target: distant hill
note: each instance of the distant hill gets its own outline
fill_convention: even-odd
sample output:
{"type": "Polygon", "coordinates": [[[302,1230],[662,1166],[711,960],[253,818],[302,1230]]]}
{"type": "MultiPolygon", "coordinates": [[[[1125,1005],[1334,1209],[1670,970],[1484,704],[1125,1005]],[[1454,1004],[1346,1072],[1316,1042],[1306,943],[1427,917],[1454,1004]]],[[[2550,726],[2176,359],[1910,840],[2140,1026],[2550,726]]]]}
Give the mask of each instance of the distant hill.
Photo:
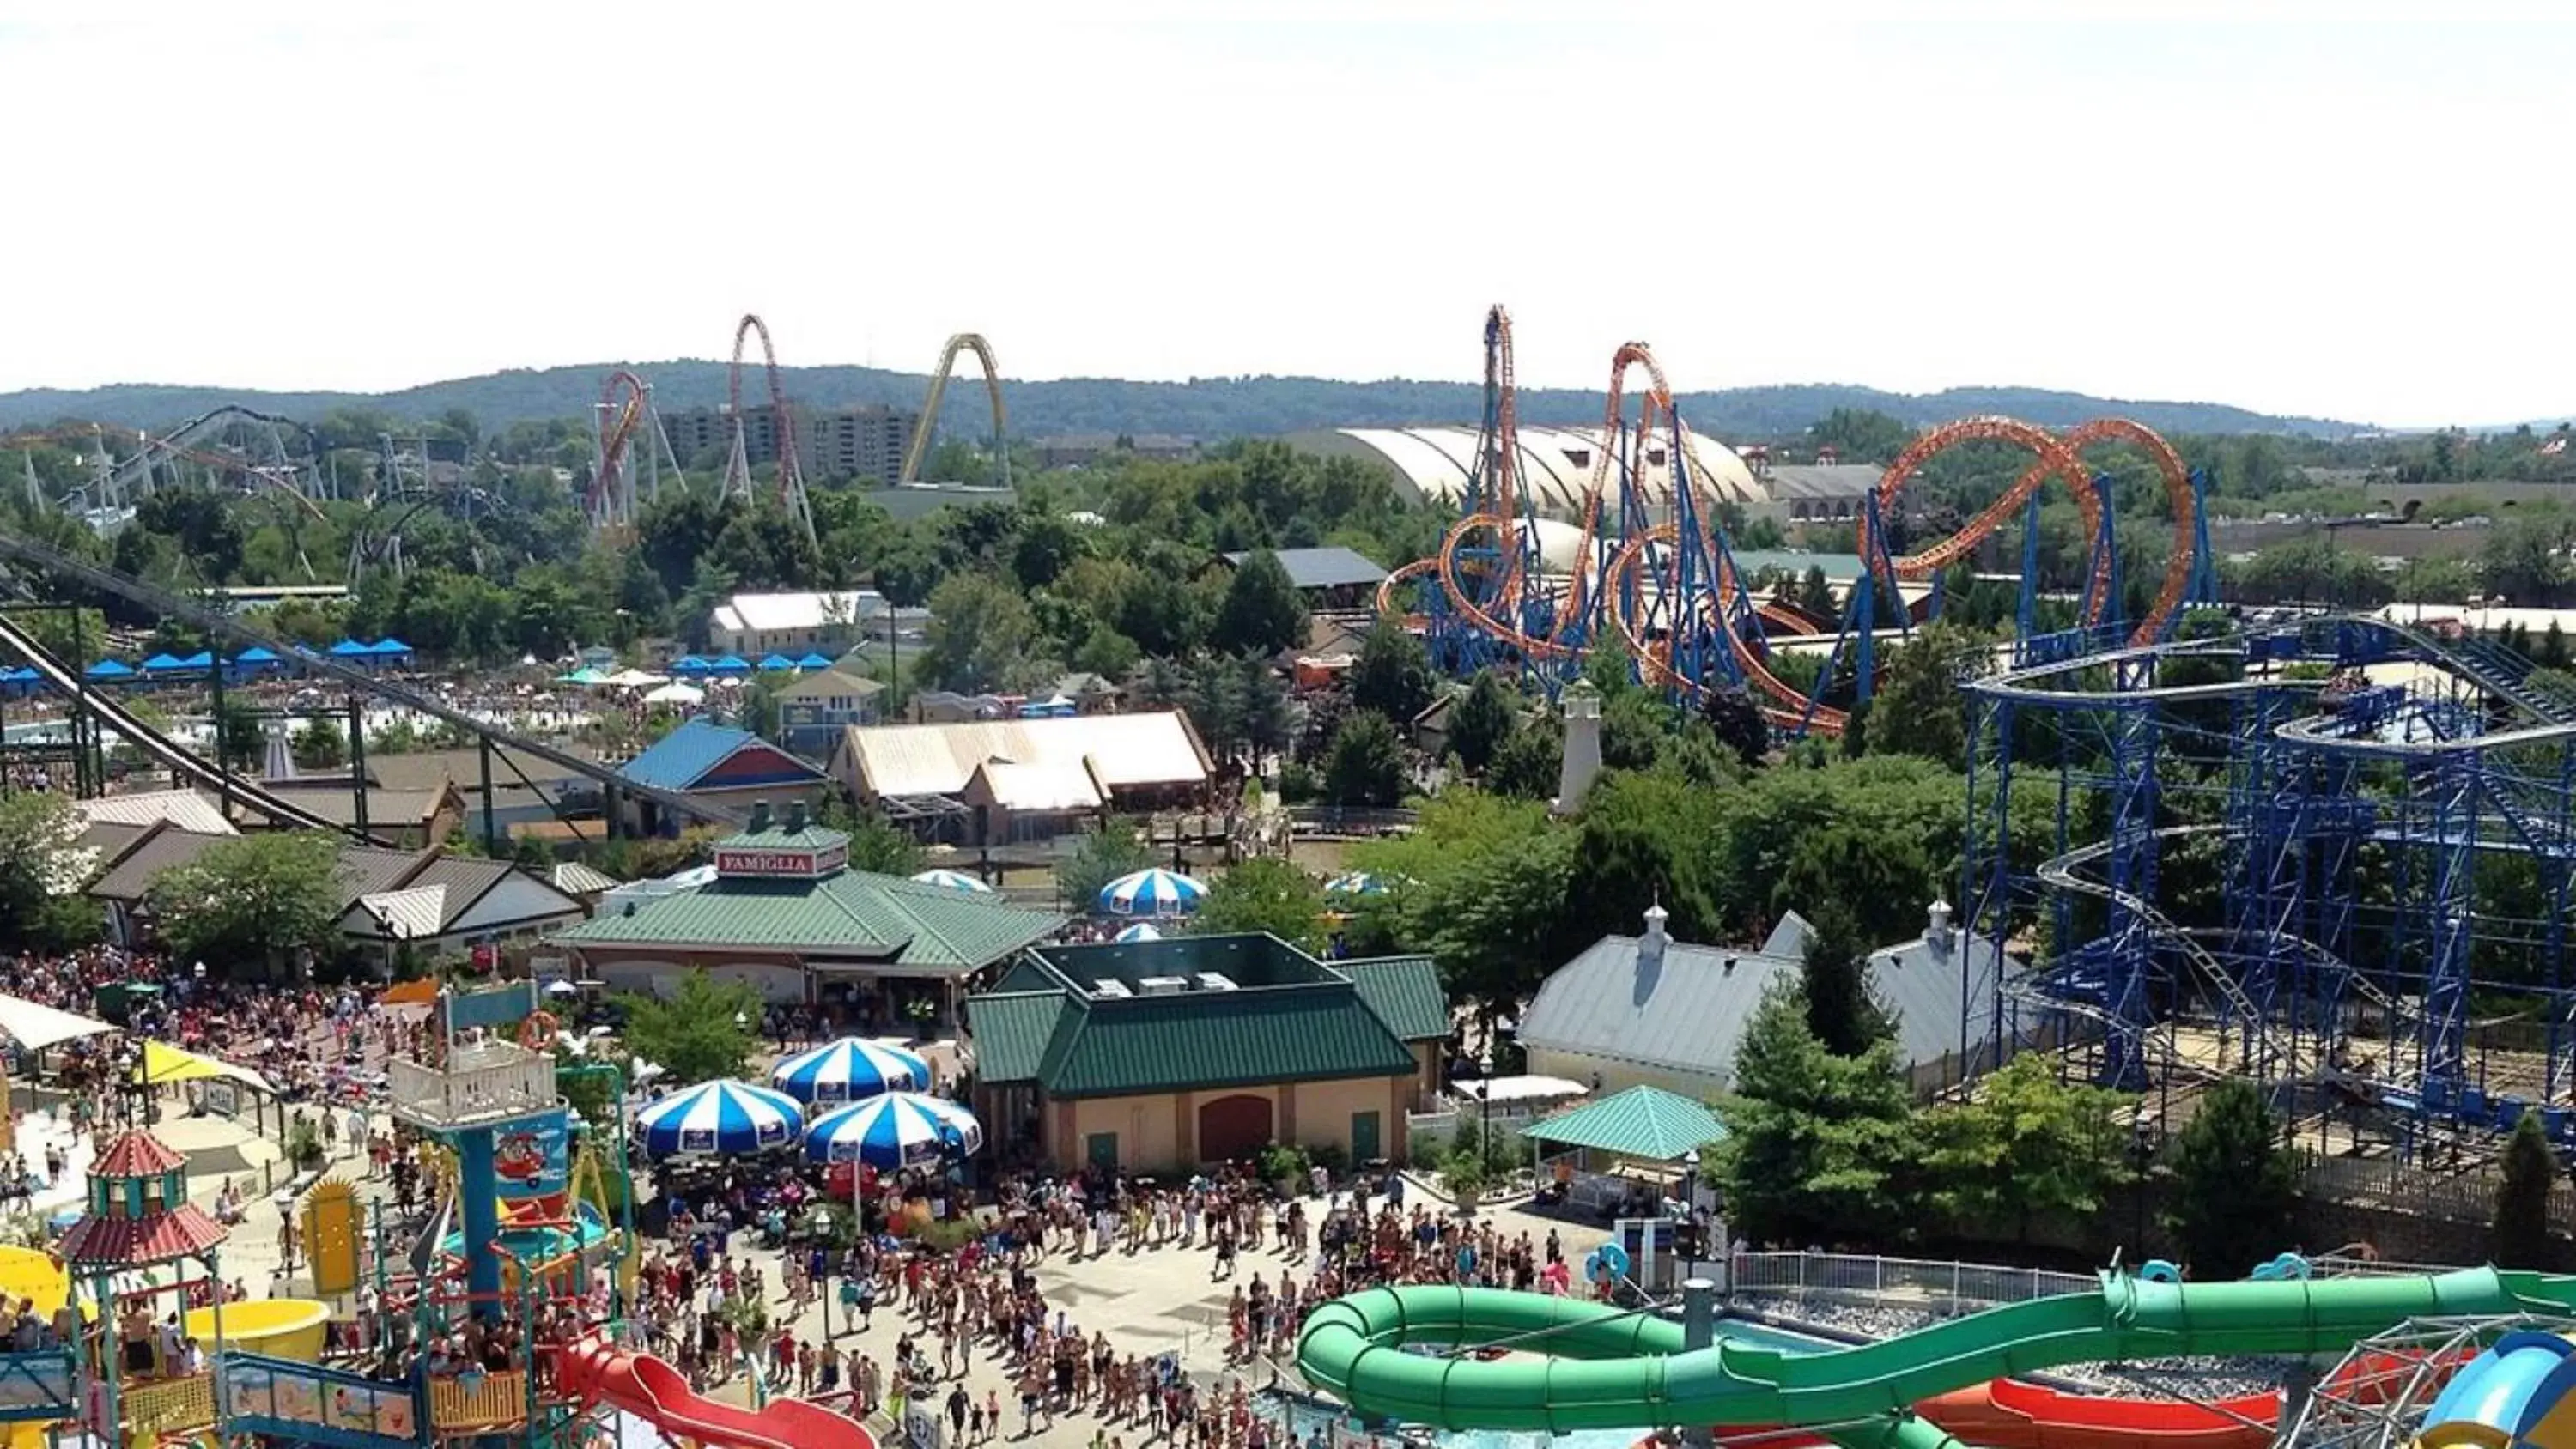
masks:
{"type": "MultiPolygon", "coordinates": [[[[1084,432],[1175,434],[1202,439],[1275,434],[1310,428],[1475,422],[1482,410],[1480,385],[1393,379],[1370,382],[1263,376],[1166,382],[1084,379],[1004,382],[1012,432],[1025,437],[1084,432]]],[[[375,408],[415,421],[463,407],[492,432],[518,421],[587,416],[609,364],[505,372],[373,394],[127,384],[84,390],[38,389],[0,395],[0,432],[77,420],[161,429],[228,402],[310,421],[339,408],[375,408]]],[[[2002,413],[2053,427],[2114,413],[2175,433],[2266,433],[2340,437],[2364,430],[2362,425],[2321,418],[2274,416],[2216,403],[2112,400],[2031,388],[1973,387],[1916,395],[1845,385],[1806,383],[1685,394],[1677,401],[1696,430],[1724,437],[1764,437],[1795,433],[1837,407],[1874,409],[1919,426],[1979,413],[2002,413]]],[[[850,366],[784,368],[789,394],[797,404],[918,406],[927,388],[924,375],[850,366]]],[[[685,360],[637,365],[664,410],[721,405],[726,397],[726,365],[715,361],[685,360]]],[[[1537,425],[1581,425],[1599,421],[1600,394],[1578,389],[1533,389],[1519,394],[1519,417],[1537,425]]],[[[947,434],[973,436],[988,429],[981,385],[951,387],[940,420],[947,434]]]]}

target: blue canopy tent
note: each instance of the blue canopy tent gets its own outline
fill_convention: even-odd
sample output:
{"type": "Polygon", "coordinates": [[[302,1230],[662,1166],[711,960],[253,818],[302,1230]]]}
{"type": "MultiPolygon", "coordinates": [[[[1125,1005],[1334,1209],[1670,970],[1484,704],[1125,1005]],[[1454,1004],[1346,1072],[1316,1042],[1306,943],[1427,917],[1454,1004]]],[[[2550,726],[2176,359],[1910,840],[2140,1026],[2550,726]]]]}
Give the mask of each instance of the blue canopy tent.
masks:
{"type": "Polygon", "coordinates": [[[795,662],[799,670],[814,670],[831,668],[833,661],[817,652],[810,652],[795,662]]]}
{"type": "Polygon", "coordinates": [[[792,671],[797,668],[796,662],[775,652],[764,657],[759,661],[758,668],[763,672],[783,672],[792,671]]]}
{"type": "Polygon", "coordinates": [[[38,671],[28,667],[0,668],[0,695],[11,697],[23,697],[34,692],[44,678],[38,671]]]}
{"type": "Polygon", "coordinates": [[[167,675],[183,671],[185,667],[184,662],[179,657],[165,652],[151,656],[142,662],[141,670],[147,675],[167,675]]]}
{"type": "Polygon", "coordinates": [[[407,662],[414,657],[415,652],[412,647],[397,638],[385,637],[368,646],[369,654],[380,661],[395,662],[407,662]]]}
{"type": "Polygon", "coordinates": [[[180,670],[191,673],[202,673],[211,672],[215,666],[215,657],[211,651],[199,651],[178,661],[180,670]]]}
{"type": "Polygon", "coordinates": [[[86,679],[96,682],[129,681],[137,673],[134,668],[117,659],[102,659],[92,664],[84,672],[86,679]]]}
{"type": "Polygon", "coordinates": [[[692,654],[681,657],[671,667],[671,673],[676,676],[685,678],[702,677],[712,671],[709,662],[701,656],[692,654]]]}
{"type": "Polygon", "coordinates": [[[373,656],[370,647],[351,638],[344,638],[328,647],[327,654],[344,662],[366,665],[373,664],[373,656]]]}
{"type": "Polygon", "coordinates": [[[274,673],[282,670],[283,662],[275,653],[260,646],[253,646],[238,653],[230,662],[230,669],[237,676],[274,673]]]}
{"type": "Polygon", "coordinates": [[[720,676],[731,677],[747,676],[753,671],[749,662],[734,654],[727,654],[709,663],[709,673],[720,676]]]}

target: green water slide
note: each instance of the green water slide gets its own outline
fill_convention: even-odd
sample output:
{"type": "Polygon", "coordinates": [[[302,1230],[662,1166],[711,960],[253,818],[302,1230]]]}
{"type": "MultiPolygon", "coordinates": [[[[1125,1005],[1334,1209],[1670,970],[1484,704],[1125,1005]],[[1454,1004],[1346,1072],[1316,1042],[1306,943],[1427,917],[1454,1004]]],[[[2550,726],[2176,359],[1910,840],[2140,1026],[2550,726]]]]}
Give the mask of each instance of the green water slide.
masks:
{"type": "Polygon", "coordinates": [[[1678,1324],[1578,1300],[1489,1289],[1424,1286],[1368,1290],[1323,1304],[1308,1317],[1297,1351],[1301,1373],[1364,1413],[1449,1429],[1565,1430],[1683,1425],[1812,1427],[1849,1448],[1930,1449],[1956,1442],[1910,1412],[1915,1402],[1964,1387],[2077,1362],[2153,1357],[2331,1353],[2413,1317],[2576,1311],[2576,1279],[2479,1269],[2441,1275],[2268,1282],[2152,1283],[2106,1273],[2100,1290],[2002,1307],[1873,1344],[1812,1353],[1786,1353],[1725,1342],[1685,1352],[1678,1324]],[[1408,1342],[1462,1346],[1507,1344],[1535,1354],[1489,1361],[1405,1353],[1408,1342]]]}

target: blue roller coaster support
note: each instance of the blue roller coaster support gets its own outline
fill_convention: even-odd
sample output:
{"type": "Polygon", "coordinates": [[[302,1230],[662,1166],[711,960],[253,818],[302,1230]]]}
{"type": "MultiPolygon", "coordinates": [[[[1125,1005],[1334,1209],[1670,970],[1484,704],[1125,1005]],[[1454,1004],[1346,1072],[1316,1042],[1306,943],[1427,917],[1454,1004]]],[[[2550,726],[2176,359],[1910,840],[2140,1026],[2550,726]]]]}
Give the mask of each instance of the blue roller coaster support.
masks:
{"type": "Polygon", "coordinates": [[[2024,505],[2022,541],[2022,569],[2016,608],[2017,649],[2022,648],[2039,633],[2037,611],[2040,589],[2040,498],[2035,489],[2024,505]]]}
{"type": "MultiPolygon", "coordinates": [[[[2205,470],[2193,469],[2188,476],[2194,503],[2193,552],[2192,569],[2184,600],[2187,605],[2208,606],[2218,602],[2212,549],[2209,536],[2207,499],[2208,479],[2205,470]]],[[[2178,610],[2165,626],[2168,636],[2183,612],[2178,610]]]]}
{"type": "MultiPolygon", "coordinates": [[[[2118,703],[2112,725],[2112,792],[2108,881],[2116,894],[2110,906],[2105,994],[2113,1025],[2103,1084],[2132,1091],[2145,1085],[2144,1036],[2154,1025],[2155,940],[2148,922],[2124,904],[2123,896],[2149,902],[2156,900],[2159,731],[2154,704],[2132,698],[2118,703]]],[[[2156,658],[2147,655],[2122,658],[2114,667],[2118,694],[2127,695],[2154,687],[2156,658]]]]}

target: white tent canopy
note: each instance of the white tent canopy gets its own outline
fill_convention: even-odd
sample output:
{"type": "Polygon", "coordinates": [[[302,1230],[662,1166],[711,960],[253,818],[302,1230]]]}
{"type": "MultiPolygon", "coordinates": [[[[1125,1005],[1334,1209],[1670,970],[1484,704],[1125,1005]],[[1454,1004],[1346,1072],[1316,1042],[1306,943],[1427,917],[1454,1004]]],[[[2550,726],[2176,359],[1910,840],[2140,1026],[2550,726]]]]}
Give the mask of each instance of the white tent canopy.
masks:
{"type": "Polygon", "coordinates": [[[674,681],[651,690],[642,696],[644,703],[651,704],[672,704],[692,706],[702,703],[705,697],[704,690],[683,682],[674,681]]]}
{"type": "Polygon", "coordinates": [[[63,1011],[18,997],[0,995],[0,1029],[27,1050],[36,1051],[76,1038],[116,1030],[110,1023],[63,1011]]]}
{"type": "Polygon", "coordinates": [[[649,689],[668,682],[667,676],[655,674],[637,668],[629,668],[609,676],[600,682],[603,687],[627,689],[649,689]]]}

